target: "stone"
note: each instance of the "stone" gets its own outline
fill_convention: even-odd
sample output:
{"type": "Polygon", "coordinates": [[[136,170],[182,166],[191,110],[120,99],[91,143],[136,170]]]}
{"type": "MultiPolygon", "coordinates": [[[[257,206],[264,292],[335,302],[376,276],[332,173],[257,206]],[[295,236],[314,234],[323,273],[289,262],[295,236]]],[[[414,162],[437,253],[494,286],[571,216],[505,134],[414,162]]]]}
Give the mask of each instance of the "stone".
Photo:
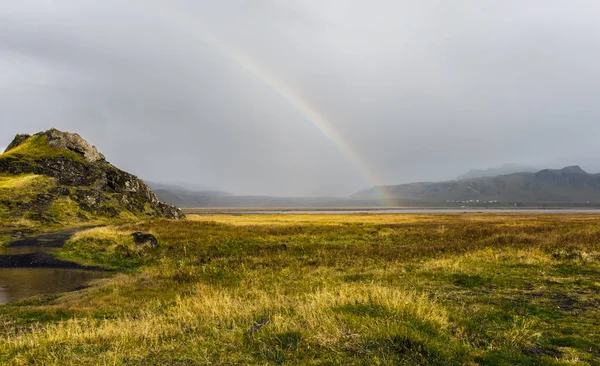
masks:
{"type": "Polygon", "coordinates": [[[78,134],[63,132],[56,129],[51,129],[43,133],[47,136],[49,146],[60,149],[67,149],[81,154],[87,162],[105,161],[104,155],[98,152],[95,146],[91,145],[78,134]]]}
{"type": "Polygon", "coordinates": [[[130,235],[133,237],[134,243],[138,246],[156,248],[154,247],[158,247],[159,243],[157,238],[154,235],[141,232],[135,232],[130,235]]]}

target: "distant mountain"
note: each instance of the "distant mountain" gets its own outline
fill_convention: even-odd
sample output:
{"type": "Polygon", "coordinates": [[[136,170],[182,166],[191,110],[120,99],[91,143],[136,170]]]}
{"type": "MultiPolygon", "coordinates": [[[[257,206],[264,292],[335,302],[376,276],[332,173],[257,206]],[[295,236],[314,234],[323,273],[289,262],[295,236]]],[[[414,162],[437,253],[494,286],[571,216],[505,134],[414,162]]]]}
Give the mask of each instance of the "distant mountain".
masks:
{"type": "MultiPolygon", "coordinates": [[[[380,205],[380,199],[366,199],[368,200],[328,197],[284,197],[262,196],[197,196],[182,203],[179,207],[187,208],[220,207],[224,208],[229,207],[234,208],[270,208],[274,209],[281,208],[307,209],[320,208],[344,208],[375,207],[380,205]]],[[[157,195],[168,202],[174,197],[161,196],[161,191],[156,191],[157,195]]]]}
{"type": "Polygon", "coordinates": [[[169,189],[173,188],[178,189],[183,189],[188,191],[197,192],[221,192],[229,194],[229,193],[222,191],[215,187],[197,183],[193,183],[180,181],[169,183],[148,183],[157,189],[169,189]]]}
{"type": "Polygon", "coordinates": [[[388,197],[398,200],[413,200],[428,203],[463,203],[490,202],[507,204],[514,203],[530,204],[553,203],[600,203],[600,174],[589,174],[578,166],[571,166],[561,169],[554,170],[548,169],[539,171],[535,173],[517,173],[492,177],[484,177],[443,182],[415,183],[378,187],[356,193],[352,197],[356,199],[366,199],[375,198],[383,192],[388,197]]]}
{"type": "Polygon", "coordinates": [[[307,197],[329,197],[342,198],[347,197],[356,192],[356,190],[346,185],[340,184],[331,184],[327,185],[321,186],[307,194],[307,197]]]}
{"type": "Polygon", "coordinates": [[[164,183],[148,182],[148,184],[153,190],[157,191],[161,190],[170,192],[174,194],[180,194],[187,195],[191,194],[196,195],[219,196],[232,196],[232,194],[228,192],[217,190],[213,188],[208,186],[185,183],[169,184],[164,183]]]}
{"type": "Polygon", "coordinates": [[[483,170],[477,169],[473,169],[457,177],[456,180],[470,179],[474,178],[489,177],[494,177],[498,176],[524,172],[533,173],[538,171],[540,169],[529,166],[514,164],[505,164],[501,166],[496,168],[490,168],[483,170]]]}
{"type": "Polygon", "coordinates": [[[222,207],[233,207],[280,208],[323,208],[330,207],[334,208],[365,207],[376,206],[380,203],[378,199],[360,200],[349,199],[348,197],[336,197],[332,195],[336,193],[336,186],[330,186],[331,190],[325,191],[321,191],[322,195],[315,192],[315,197],[286,197],[264,196],[237,196],[230,193],[216,190],[196,191],[191,190],[178,184],[168,184],[152,182],[148,182],[160,200],[175,206],[185,208],[222,207]]]}
{"type": "Polygon", "coordinates": [[[187,187],[207,188],[206,186],[186,184],[186,188],[179,185],[150,182],[148,183],[160,200],[172,205],[179,207],[203,207],[209,198],[220,197],[229,197],[233,195],[231,193],[217,190],[193,190],[187,187]]]}

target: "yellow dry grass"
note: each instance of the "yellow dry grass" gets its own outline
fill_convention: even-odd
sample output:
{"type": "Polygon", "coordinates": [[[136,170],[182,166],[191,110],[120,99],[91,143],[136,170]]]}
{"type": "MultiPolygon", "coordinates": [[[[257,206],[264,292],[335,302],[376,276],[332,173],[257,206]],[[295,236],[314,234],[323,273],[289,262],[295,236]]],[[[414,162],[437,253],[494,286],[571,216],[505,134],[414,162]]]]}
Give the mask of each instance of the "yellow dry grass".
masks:
{"type": "Polygon", "coordinates": [[[50,179],[41,175],[30,174],[14,175],[10,175],[4,174],[0,176],[0,189],[24,189],[37,183],[50,179]]]}
{"type": "Polygon", "coordinates": [[[188,215],[188,219],[193,221],[210,222],[215,222],[239,226],[252,225],[337,225],[360,224],[400,224],[423,223],[430,222],[434,220],[438,222],[455,219],[453,215],[404,214],[312,214],[300,214],[287,213],[283,214],[252,214],[236,215],[226,214],[204,215],[188,215]]]}
{"type": "Polygon", "coordinates": [[[0,361],[9,364],[336,364],[439,364],[548,364],[591,363],[600,344],[596,330],[600,232],[599,215],[524,215],[520,214],[396,215],[351,214],[347,215],[258,215],[191,216],[187,221],[156,220],[132,225],[91,229],[77,234],[64,250],[76,259],[120,269],[121,274],[94,282],[89,288],[55,298],[34,300],[0,308],[0,361]],[[154,234],[160,241],[159,248],[137,249],[130,235],[135,230],[154,234]]]}
{"type": "MultiPolygon", "coordinates": [[[[455,224],[457,220],[467,223],[480,223],[486,225],[503,226],[515,228],[542,224],[547,220],[560,221],[565,219],[564,215],[556,214],[524,214],[518,213],[489,213],[431,214],[387,214],[383,213],[329,214],[299,214],[291,213],[269,214],[188,214],[188,219],[192,221],[207,222],[214,222],[240,226],[291,225],[337,225],[360,224],[386,225],[403,224],[439,224],[438,229],[444,231],[444,224],[455,224]]],[[[597,215],[587,214],[567,215],[570,222],[587,222],[597,220],[597,215]]]]}
{"type": "Polygon", "coordinates": [[[198,340],[220,345],[222,351],[234,352],[240,338],[257,323],[257,314],[263,314],[268,321],[268,332],[276,334],[295,331],[306,334],[305,341],[316,347],[330,347],[348,338],[365,336],[382,326],[383,319],[365,323],[349,329],[334,308],[350,304],[368,304],[384,308],[400,322],[415,319],[441,330],[446,329],[449,323],[446,311],[427,295],[413,291],[400,290],[378,285],[355,284],[321,289],[312,293],[300,293],[289,296],[283,288],[269,290],[248,288],[225,292],[212,286],[196,285],[185,298],[178,297],[170,306],[168,311],[144,310],[134,316],[126,316],[111,320],[73,319],[53,325],[37,326],[24,334],[18,332],[5,336],[2,346],[20,350],[14,360],[14,364],[27,364],[31,357],[41,350],[67,350],[88,344],[104,344],[113,351],[102,355],[102,363],[115,362],[124,358],[139,359],[151,353],[153,349],[164,346],[171,339],[180,339],[194,336],[198,340]]]}
{"type": "Polygon", "coordinates": [[[88,239],[93,239],[106,240],[117,243],[122,242],[131,242],[131,238],[121,230],[117,227],[113,226],[108,226],[106,227],[101,227],[89,229],[76,233],[72,238],[73,241],[76,241],[88,239]]]}

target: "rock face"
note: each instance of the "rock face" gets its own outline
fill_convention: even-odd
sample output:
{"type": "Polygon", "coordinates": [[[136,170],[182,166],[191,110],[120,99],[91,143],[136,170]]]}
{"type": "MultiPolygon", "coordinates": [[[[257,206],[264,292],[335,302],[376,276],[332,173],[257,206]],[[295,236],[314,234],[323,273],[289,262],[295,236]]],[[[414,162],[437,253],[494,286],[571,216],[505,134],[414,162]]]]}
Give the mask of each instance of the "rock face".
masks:
{"type": "Polygon", "coordinates": [[[0,173],[17,175],[31,173],[55,178],[59,185],[48,192],[44,192],[45,200],[51,202],[58,197],[68,197],[78,205],[81,210],[96,215],[114,217],[125,211],[134,215],[178,219],[185,217],[180,209],[160,202],[147,184],[137,177],[121,170],[108,163],[100,152],[79,135],[52,129],[32,136],[26,135],[17,135],[4,154],[0,155],[0,173]]]}

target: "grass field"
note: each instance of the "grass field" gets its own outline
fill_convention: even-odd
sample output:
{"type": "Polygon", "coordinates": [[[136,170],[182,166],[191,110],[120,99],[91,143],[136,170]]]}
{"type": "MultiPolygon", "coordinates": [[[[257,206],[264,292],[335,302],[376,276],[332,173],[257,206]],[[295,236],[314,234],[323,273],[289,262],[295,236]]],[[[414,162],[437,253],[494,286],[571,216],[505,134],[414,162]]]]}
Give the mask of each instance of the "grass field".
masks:
{"type": "Polygon", "coordinates": [[[38,297],[0,307],[0,364],[80,364],[141,365],[236,364],[477,365],[600,365],[600,215],[479,214],[427,215],[298,215],[280,215],[194,216],[185,221],[158,220],[134,225],[92,229],[73,238],[59,255],[63,258],[116,270],[114,277],[96,281],[83,290],[60,295],[38,297]],[[137,248],[129,234],[135,231],[153,233],[161,242],[158,248],[137,248]]]}

